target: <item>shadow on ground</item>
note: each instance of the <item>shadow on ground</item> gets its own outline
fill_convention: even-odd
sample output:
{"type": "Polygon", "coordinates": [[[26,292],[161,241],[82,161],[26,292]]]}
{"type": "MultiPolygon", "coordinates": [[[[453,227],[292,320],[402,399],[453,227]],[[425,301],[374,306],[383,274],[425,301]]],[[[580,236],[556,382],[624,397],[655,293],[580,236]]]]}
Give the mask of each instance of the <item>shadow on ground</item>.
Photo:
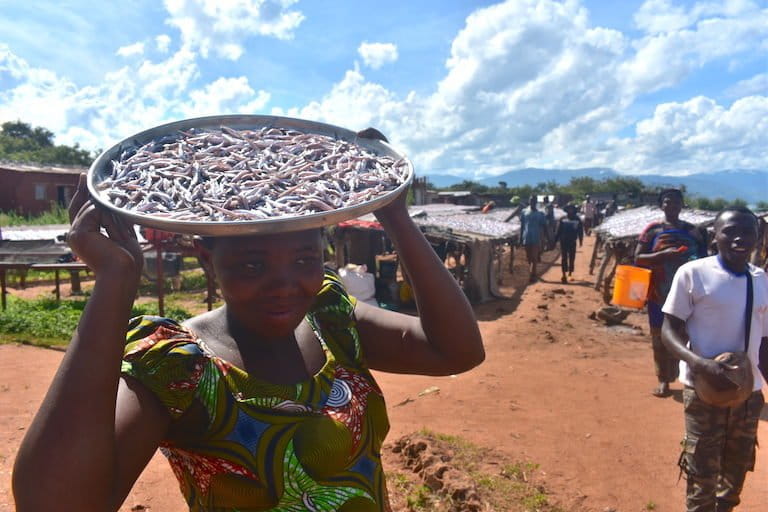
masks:
{"type": "MultiPolygon", "coordinates": [[[[528,266],[524,252],[518,247],[515,252],[514,264],[511,273],[509,266],[509,251],[504,254],[502,265],[503,271],[499,288],[501,295],[495,300],[474,306],[475,315],[479,321],[494,321],[504,316],[515,312],[521,301],[523,293],[530,284],[528,266]]],[[[542,260],[537,266],[538,282],[542,283],[563,285],[558,281],[547,281],[540,277],[559,261],[559,250],[553,250],[542,253],[542,260]]],[[[568,284],[581,284],[575,281],[568,284]]],[[[584,281],[584,285],[590,284],[584,281]]]]}

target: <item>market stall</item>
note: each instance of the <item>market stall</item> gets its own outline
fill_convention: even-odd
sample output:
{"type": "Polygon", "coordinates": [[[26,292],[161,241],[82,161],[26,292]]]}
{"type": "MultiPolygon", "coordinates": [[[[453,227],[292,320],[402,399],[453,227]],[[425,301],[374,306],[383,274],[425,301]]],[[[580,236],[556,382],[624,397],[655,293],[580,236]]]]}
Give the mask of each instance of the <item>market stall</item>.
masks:
{"type": "MultiPolygon", "coordinates": [[[[477,206],[441,204],[410,206],[409,213],[464,290],[471,302],[476,303],[485,302],[497,296],[501,273],[501,257],[506,247],[513,248],[519,235],[519,219],[503,222],[513,210],[499,209],[483,214],[477,206]]],[[[403,276],[402,270],[398,271],[397,258],[391,243],[373,215],[368,215],[341,223],[332,230],[332,243],[336,266],[340,268],[350,264],[365,265],[376,276],[378,288],[385,296],[395,280],[407,281],[407,276],[403,276]]]]}

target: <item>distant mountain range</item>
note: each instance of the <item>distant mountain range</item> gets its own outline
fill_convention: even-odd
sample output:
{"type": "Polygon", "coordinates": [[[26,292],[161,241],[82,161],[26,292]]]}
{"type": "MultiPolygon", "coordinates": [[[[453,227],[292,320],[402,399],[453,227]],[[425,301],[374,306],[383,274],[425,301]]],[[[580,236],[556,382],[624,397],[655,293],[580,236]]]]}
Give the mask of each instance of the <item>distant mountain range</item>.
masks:
{"type": "MultiPolygon", "coordinates": [[[[554,181],[559,184],[568,184],[573,177],[587,176],[597,180],[621,176],[638,178],[647,186],[685,186],[688,195],[712,198],[722,198],[727,200],[742,199],[751,204],[761,201],[768,201],[768,170],[746,170],[738,169],[682,176],[646,175],[625,175],[608,168],[557,169],[526,168],[507,172],[501,175],[474,180],[480,184],[492,187],[498,186],[500,181],[505,181],[508,187],[516,187],[526,185],[533,185],[543,182],[554,181]]],[[[441,189],[461,182],[468,178],[459,176],[435,174],[426,176],[429,182],[441,189]]]]}

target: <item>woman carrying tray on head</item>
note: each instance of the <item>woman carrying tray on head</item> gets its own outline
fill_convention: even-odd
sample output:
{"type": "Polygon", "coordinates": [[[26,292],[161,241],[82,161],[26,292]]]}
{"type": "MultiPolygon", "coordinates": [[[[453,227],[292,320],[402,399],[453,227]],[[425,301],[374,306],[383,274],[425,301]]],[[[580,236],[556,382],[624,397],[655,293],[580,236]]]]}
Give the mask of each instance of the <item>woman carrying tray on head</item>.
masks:
{"type": "Polygon", "coordinates": [[[651,392],[655,396],[664,398],[671,395],[669,385],[677,379],[679,372],[679,360],[670,354],[662,342],[661,329],[664,318],[661,308],[669,292],[674,274],[679,267],[688,261],[707,256],[706,235],[692,224],[679,218],[683,205],[683,195],[679,189],[665,189],[660,192],[658,198],[659,205],[665,216],[664,220],[650,223],[639,236],[635,254],[635,263],[639,266],[652,269],[651,280],[647,301],[647,307],[656,375],[658,380],[658,386],[651,392]]]}
{"type": "MultiPolygon", "coordinates": [[[[379,450],[388,430],[385,402],[370,370],[429,375],[447,375],[466,371],[484,360],[482,341],[473,312],[460,288],[407,214],[404,194],[376,212],[410,277],[420,317],[413,317],[366,305],[347,295],[337,275],[323,268],[321,230],[205,239],[206,258],[215,271],[226,305],[180,324],[170,319],[149,316],[128,320],[140,277],[142,256],[131,226],[91,204],[82,179],[70,209],[72,224],[69,241],[76,254],[95,272],[96,284],[62,364],[20,448],[12,479],[18,511],[60,510],[117,510],[157,448],[167,456],[191,511],[337,510],[363,512],[389,509],[379,450]]],[[[361,136],[377,136],[368,130],[361,136]]]]}

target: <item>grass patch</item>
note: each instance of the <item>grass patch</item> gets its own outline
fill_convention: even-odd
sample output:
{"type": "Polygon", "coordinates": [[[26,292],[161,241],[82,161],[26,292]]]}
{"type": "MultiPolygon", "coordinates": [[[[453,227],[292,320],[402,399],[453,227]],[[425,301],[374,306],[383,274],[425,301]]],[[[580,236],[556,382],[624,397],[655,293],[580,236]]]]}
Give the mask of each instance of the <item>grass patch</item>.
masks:
{"type": "MultiPolygon", "coordinates": [[[[55,284],[55,271],[51,270],[39,270],[29,269],[25,271],[15,269],[6,271],[7,287],[18,288],[21,286],[21,276],[25,274],[25,287],[37,286],[46,283],[55,284]]],[[[70,271],[60,270],[59,275],[60,283],[65,283],[70,281],[70,271]]],[[[84,271],[79,271],[81,281],[91,278],[94,274],[84,271]]]]}
{"type": "Polygon", "coordinates": [[[182,272],[181,277],[182,277],[181,286],[182,290],[207,290],[207,280],[204,271],[198,268],[198,269],[182,272]]]}
{"type": "Polygon", "coordinates": [[[198,257],[186,256],[182,258],[182,270],[200,269],[200,264],[197,258],[198,257]]]}
{"type": "MultiPolygon", "coordinates": [[[[180,273],[181,281],[181,290],[186,291],[207,290],[207,281],[204,271],[198,267],[198,269],[184,270],[180,273]]],[[[139,286],[139,293],[142,295],[157,295],[157,285],[155,280],[150,280],[143,276],[139,286]]],[[[164,277],[163,281],[164,285],[164,293],[168,294],[173,293],[173,286],[172,279],[168,277],[164,277]]]]}
{"type": "MultiPolygon", "coordinates": [[[[75,330],[87,301],[82,299],[76,300],[63,300],[57,303],[53,298],[42,298],[31,300],[26,300],[15,297],[9,295],[7,308],[0,316],[0,342],[18,342],[46,346],[67,344],[75,330]]],[[[157,303],[134,304],[131,316],[148,315],[158,315],[157,303]]],[[[165,309],[165,316],[181,321],[193,316],[184,309],[173,305],[168,305],[165,309]]]]}
{"type": "Polygon", "coordinates": [[[47,225],[64,224],[69,224],[69,217],[67,208],[53,201],[49,210],[38,215],[22,215],[15,212],[0,212],[0,225],[5,226],[47,225]]]}
{"type": "MultiPolygon", "coordinates": [[[[501,510],[513,512],[563,512],[563,509],[550,502],[545,488],[537,483],[536,474],[540,465],[529,461],[508,462],[490,450],[476,445],[461,437],[439,433],[426,429],[421,429],[417,434],[446,443],[454,455],[450,462],[451,466],[464,472],[470,477],[483,501],[487,505],[489,510],[501,510]]],[[[447,502],[430,491],[430,507],[423,510],[450,510],[450,500],[447,502]],[[436,506],[439,502],[448,507],[444,509],[436,506]]],[[[406,490],[411,494],[405,495],[420,497],[418,486],[412,486],[406,490]]]]}
{"type": "Polygon", "coordinates": [[[388,472],[386,476],[388,483],[388,487],[391,493],[401,497],[410,512],[433,512],[446,510],[440,507],[444,499],[435,493],[427,486],[412,479],[402,473],[394,472],[388,472]]]}

